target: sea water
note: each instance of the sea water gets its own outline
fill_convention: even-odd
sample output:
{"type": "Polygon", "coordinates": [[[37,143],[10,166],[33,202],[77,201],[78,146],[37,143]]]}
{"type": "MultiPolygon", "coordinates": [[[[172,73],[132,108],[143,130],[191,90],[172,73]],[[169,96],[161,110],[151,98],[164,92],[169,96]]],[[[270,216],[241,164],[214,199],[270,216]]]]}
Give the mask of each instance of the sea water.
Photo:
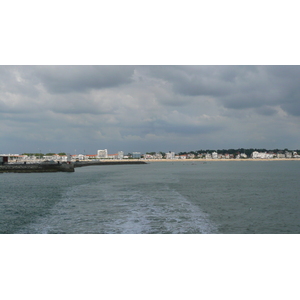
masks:
{"type": "Polygon", "coordinates": [[[29,173],[25,174],[11,173],[0,174],[0,233],[93,234],[186,234],[259,233],[300,233],[300,200],[298,184],[300,161],[220,161],[206,162],[201,160],[193,162],[187,160],[172,162],[153,162],[143,165],[113,165],[76,168],[75,173],[29,173]]]}

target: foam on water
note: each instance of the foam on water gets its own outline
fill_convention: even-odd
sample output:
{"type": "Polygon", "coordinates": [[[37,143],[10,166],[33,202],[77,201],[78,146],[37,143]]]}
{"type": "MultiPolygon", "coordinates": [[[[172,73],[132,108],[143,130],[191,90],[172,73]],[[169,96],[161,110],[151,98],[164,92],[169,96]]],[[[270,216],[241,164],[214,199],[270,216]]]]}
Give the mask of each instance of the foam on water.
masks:
{"type": "Polygon", "coordinates": [[[159,189],[152,191],[132,189],[132,187],[118,189],[106,184],[86,184],[80,186],[69,188],[64,195],[63,199],[53,207],[47,216],[39,218],[35,223],[28,226],[18,233],[91,233],[114,234],[121,234],[182,233],[217,233],[217,227],[209,220],[209,216],[203,212],[196,206],[190,203],[187,199],[177,192],[164,185],[159,189]]]}
{"type": "Polygon", "coordinates": [[[109,232],[114,233],[212,233],[217,232],[217,227],[209,219],[208,215],[203,212],[197,207],[187,201],[187,199],[177,192],[165,186],[165,188],[151,192],[151,194],[146,194],[138,191],[127,199],[122,200],[127,201],[134,202],[133,208],[128,210],[122,219],[117,220],[109,225],[109,232]]]}

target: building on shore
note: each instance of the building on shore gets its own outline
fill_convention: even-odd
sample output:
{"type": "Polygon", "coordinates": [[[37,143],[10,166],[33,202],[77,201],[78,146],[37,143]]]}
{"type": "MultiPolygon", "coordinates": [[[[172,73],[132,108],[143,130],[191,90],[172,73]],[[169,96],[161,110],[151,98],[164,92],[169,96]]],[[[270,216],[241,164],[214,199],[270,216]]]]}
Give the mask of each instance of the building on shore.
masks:
{"type": "Polygon", "coordinates": [[[108,158],[108,153],[107,149],[103,149],[105,150],[98,150],[97,153],[97,158],[105,158],[103,159],[108,158]]]}
{"type": "Polygon", "coordinates": [[[133,152],[132,154],[132,158],[135,159],[140,159],[141,157],[141,152],[133,152]]]}
{"type": "Polygon", "coordinates": [[[212,155],[210,153],[206,153],[205,158],[208,159],[212,159],[212,155]]]}
{"type": "Polygon", "coordinates": [[[218,153],[216,152],[212,152],[212,159],[218,159],[218,153]]]}
{"type": "Polygon", "coordinates": [[[123,159],[124,157],[124,152],[122,151],[118,151],[118,155],[117,158],[119,159],[123,159]]]}
{"type": "Polygon", "coordinates": [[[285,153],[285,157],[288,158],[292,158],[293,157],[292,152],[290,152],[286,151],[285,153]]]}
{"type": "Polygon", "coordinates": [[[275,154],[273,153],[262,152],[254,151],[251,155],[253,159],[271,159],[275,157],[275,154]]]}
{"type": "Polygon", "coordinates": [[[167,153],[166,154],[166,159],[175,159],[175,152],[171,152],[171,151],[167,153]]]}

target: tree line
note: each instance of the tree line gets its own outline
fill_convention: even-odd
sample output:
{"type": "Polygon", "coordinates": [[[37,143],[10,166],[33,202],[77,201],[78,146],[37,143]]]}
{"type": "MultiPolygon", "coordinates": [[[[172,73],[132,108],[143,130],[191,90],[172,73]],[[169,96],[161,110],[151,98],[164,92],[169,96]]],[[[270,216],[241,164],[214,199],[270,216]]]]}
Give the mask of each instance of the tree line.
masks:
{"type": "MultiPolygon", "coordinates": [[[[34,156],[39,157],[48,156],[52,156],[57,154],[57,153],[45,153],[47,154],[41,153],[23,153],[20,155],[34,156]]],[[[58,155],[63,156],[67,154],[63,152],[59,153],[58,154],[58,155]]]]}
{"type": "Polygon", "coordinates": [[[197,156],[204,153],[208,153],[213,154],[211,153],[216,152],[223,155],[227,154],[231,154],[235,155],[243,153],[245,153],[249,158],[254,151],[261,152],[269,152],[277,154],[277,153],[294,152],[294,151],[298,153],[300,152],[300,150],[290,150],[286,148],[284,149],[275,149],[255,148],[239,148],[237,149],[226,149],[210,150],[212,149],[202,150],[204,149],[194,151],[186,152],[179,152],[178,155],[195,154],[193,155],[197,156]]]}

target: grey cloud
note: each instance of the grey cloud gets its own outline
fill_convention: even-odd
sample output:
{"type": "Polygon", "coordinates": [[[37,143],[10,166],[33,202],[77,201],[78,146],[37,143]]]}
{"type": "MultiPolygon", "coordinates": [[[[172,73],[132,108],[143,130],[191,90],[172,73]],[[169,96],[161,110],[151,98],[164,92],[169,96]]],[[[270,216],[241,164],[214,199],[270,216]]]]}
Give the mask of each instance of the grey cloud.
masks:
{"type": "Polygon", "coordinates": [[[113,113],[116,106],[115,102],[110,102],[100,99],[96,99],[91,96],[87,97],[86,95],[69,93],[68,96],[63,96],[59,95],[51,97],[47,102],[48,103],[44,106],[49,110],[56,113],[69,114],[87,114],[98,115],[110,113],[113,113]]]}
{"type": "MultiPolygon", "coordinates": [[[[153,66],[140,70],[145,74],[158,77],[172,84],[174,92],[184,95],[193,97],[200,96],[210,96],[217,100],[224,108],[235,109],[259,108],[269,106],[269,113],[274,112],[270,107],[280,105],[289,114],[299,116],[300,96],[300,87],[299,82],[300,74],[300,70],[299,66],[153,66]]],[[[186,100],[182,105],[189,104],[186,100]]],[[[263,109],[258,110],[263,113],[263,109]]],[[[267,113],[266,108],[264,112],[267,113]]]]}
{"type": "Polygon", "coordinates": [[[277,110],[275,108],[266,106],[261,106],[263,107],[256,108],[256,112],[259,114],[267,116],[272,116],[276,114],[277,112],[277,110]]]}
{"type": "Polygon", "coordinates": [[[100,89],[114,87],[123,84],[131,83],[134,70],[134,66],[31,66],[26,66],[21,68],[22,70],[22,75],[35,83],[41,83],[46,88],[48,92],[54,94],[76,92],[84,92],[91,89],[100,89]]]}
{"type": "MultiPolygon", "coordinates": [[[[151,146],[151,150],[164,150],[159,143],[172,144],[176,152],[187,148],[235,147],[244,146],[259,147],[261,143],[290,147],[290,145],[282,145],[283,141],[296,145],[300,111],[300,87],[299,82],[300,66],[19,66],[0,67],[0,122],[2,139],[1,144],[12,143],[11,136],[24,142],[24,135],[29,134],[32,142],[38,144],[54,142],[68,132],[68,138],[63,141],[73,145],[83,140],[94,147],[109,148],[111,144],[117,146],[115,150],[134,151],[131,147],[134,143],[142,151],[147,151],[146,146],[151,146]]],[[[5,152],[20,151],[11,149],[5,152]]]]}
{"type": "MultiPolygon", "coordinates": [[[[32,81],[32,76],[24,76],[23,67],[15,66],[0,66],[0,92],[6,91],[4,93],[15,94],[20,94],[24,96],[33,97],[38,96],[39,92],[35,85],[36,82],[32,81]]],[[[31,68],[29,67],[28,71],[31,68]]],[[[0,96],[1,98],[1,93],[0,96]]]]}
{"type": "Polygon", "coordinates": [[[131,127],[123,128],[120,131],[122,135],[128,135],[134,131],[143,137],[149,134],[154,134],[158,136],[163,136],[167,134],[175,134],[179,136],[204,135],[213,133],[218,131],[224,128],[218,124],[195,124],[183,123],[178,120],[180,122],[176,123],[167,120],[157,119],[149,121],[139,124],[138,128],[131,127]]]}
{"type": "Polygon", "coordinates": [[[186,124],[180,125],[164,122],[160,123],[162,124],[158,124],[158,131],[162,131],[168,133],[173,133],[181,135],[200,135],[213,133],[220,130],[222,127],[218,125],[215,124],[211,125],[212,124],[206,125],[196,125],[186,124]]]}
{"type": "Polygon", "coordinates": [[[173,84],[173,89],[178,93],[193,96],[216,96],[214,97],[230,95],[238,86],[247,86],[252,84],[255,82],[256,84],[260,82],[261,66],[153,66],[147,67],[141,67],[141,72],[156,77],[161,78],[173,84]]]}
{"type": "Polygon", "coordinates": [[[291,103],[282,104],[281,107],[284,110],[289,114],[293,116],[295,116],[299,117],[300,115],[300,106],[299,99],[297,102],[291,103]]]}

